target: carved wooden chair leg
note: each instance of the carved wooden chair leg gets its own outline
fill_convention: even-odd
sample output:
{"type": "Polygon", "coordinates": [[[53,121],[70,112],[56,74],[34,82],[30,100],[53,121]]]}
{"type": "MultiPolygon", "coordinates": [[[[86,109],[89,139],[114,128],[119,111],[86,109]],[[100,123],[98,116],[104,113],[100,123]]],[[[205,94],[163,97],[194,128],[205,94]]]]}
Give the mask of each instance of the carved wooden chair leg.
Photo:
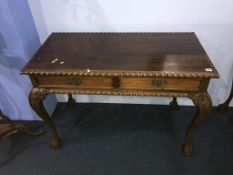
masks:
{"type": "Polygon", "coordinates": [[[16,125],[15,123],[15,128],[19,131],[24,132],[29,135],[32,135],[36,136],[41,135],[45,133],[46,132],[41,130],[35,131],[34,131],[28,127],[21,123],[17,123],[16,125]]]}
{"type": "Polygon", "coordinates": [[[219,105],[218,108],[219,112],[223,113],[227,112],[229,105],[233,97],[233,83],[232,81],[232,85],[230,94],[228,98],[224,103],[219,105]]]}
{"type": "Polygon", "coordinates": [[[55,148],[54,149],[59,147],[59,140],[56,128],[53,122],[49,116],[43,105],[43,100],[46,98],[47,94],[42,90],[44,89],[34,88],[33,88],[30,93],[29,97],[29,101],[31,106],[38,115],[46,122],[52,133],[52,136],[50,146],[51,148],[55,148]]]}
{"type": "Polygon", "coordinates": [[[208,115],[212,108],[212,102],[210,96],[206,93],[202,93],[198,94],[193,95],[195,96],[190,97],[195,105],[197,106],[197,110],[195,115],[189,125],[186,131],[185,136],[183,147],[183,151],[185,156],[191,156],[192,154],[192,145],[191,141],[193,134],[194,131],[199,125],[208,115]]]}
{"type": "Polygon", "coordinates": [[[72,94],[68,94],[68,99],[67,106],[74,106],[76,102],[74,98],[73,99],[72,94]]]}
{"type": "Polygon", "coordinates": [[[2,136],[1,134],[0,138],[3,138],[9,135],[13,134],[17,132],[24,132],[28,134],[29,135],[35,135],[35,136],[43,134],[44,132],[40,130],[38,131],[34,131],[30,129],[30,128],[25,125],[21,123],[17,123],[13,122],[10,118],[2,113],[0,109],[0,118],[3,119],[6,123],[4,127],[6,128],[6,132],[2,133],[2,136]]]}
{"type": "Polygon", "coordinates": [[[10,119],[1,112],[1,109],[0,112],[0,119],[1,119],[7,123],[6,125],[5,123],[0,125],[0,139],[1,139],[8,136],[9,135],[10,135],[17,132],[17,130],[15,130],[13,123],[10,119]]]}
{"type": "Polygon", "coordinates": [[[175,97],[172,98],[174,99],[170,102],[170,106],[171,110],[175,111],[178,110],[179,110],[179,106],[177,102],[177,98],[175,97]]]}
{"type": "Polygon", "coordinates": [[[0,139],[2,139],[8,136],[18,132],[18,130],[13,127],[9,124],[1,124],[0,129],[0,139]]]}

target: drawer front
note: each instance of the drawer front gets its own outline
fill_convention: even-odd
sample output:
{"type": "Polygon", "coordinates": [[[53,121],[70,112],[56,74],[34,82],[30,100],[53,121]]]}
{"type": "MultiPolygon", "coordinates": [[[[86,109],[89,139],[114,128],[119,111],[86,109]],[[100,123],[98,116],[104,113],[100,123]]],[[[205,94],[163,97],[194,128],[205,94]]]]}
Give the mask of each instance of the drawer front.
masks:
{"type": "Polygon", "coordinates": [[[50,87],[69,88],[104,88],[104,89],[108,88],[112,88],[112,80],[111,78],[93,77],[74,77],[56,76],[38,76],[37,79],[39,88],[40,87],[50,87]]]}
{"type": "Polygon", "coordinates": [[[201,84],[201,80],[191,79],[172,79],[154,78],[122,78],[121,81],[120,87],[124,89],[135,89],[144,90],[142,89],[149,90],[154,90],[152,89],[159,90],[177,90],[192,91],[196,91],[200,89],[201,84]]]}
{"type": "Polygon", "coordinates": [[[136,78],[114,77],[77,77],[73,76],[69,77],[65,76],[37,76],[37,81],[38,87],[51,88],[80,88],[86,89],[91,88],[96,89],[107,89],[111,90],[115,89],[136,90],[151,90],[186,91],[197,91],[201,89],[201,80],[195,79],[178,79],[172,78],[168,79],[160,78],[136,78]]]}

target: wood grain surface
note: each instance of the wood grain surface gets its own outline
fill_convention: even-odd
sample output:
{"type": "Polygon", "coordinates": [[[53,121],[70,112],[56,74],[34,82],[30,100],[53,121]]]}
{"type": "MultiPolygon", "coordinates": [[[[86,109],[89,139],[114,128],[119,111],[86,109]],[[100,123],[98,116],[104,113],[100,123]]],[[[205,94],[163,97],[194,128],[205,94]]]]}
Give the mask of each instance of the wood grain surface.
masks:
{"type": "Polygon", "coordinates": [[[195,72],[212,74],[212,77],[218,77],[217,72],[203,48],[194,33],[52,33],[47,40],[32,58],[22,71],[22,73],[27,73],[28,71],[43,72],[63,72],[87,70],[87,72],[96,71],[138,71],[145,72],[149,71],[172,72],[195,72]],[[211,72],[207,72],[206,68],[210,68],[211,72]]]}

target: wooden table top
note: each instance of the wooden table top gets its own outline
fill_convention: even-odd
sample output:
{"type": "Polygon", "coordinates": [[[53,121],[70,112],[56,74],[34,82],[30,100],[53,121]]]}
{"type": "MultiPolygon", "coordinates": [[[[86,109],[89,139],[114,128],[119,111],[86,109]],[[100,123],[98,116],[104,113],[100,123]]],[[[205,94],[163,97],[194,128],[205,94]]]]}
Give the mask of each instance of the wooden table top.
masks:
{"type": "Polygon", "coordinates": [[[75,75],[80,73],[93,74],[100,72],[107,74],[113,72],[120,75],[125,72],[139,72],[148,73],[148,75],[158,75],[158,73],[162,73],[178,77],[185,73],[195,78],[196,75],[211,78],[216,78],[219,76],[195,34],[196,33],[52,33],[42,46],[25,66],[21,73],[24,74],[59,74],[72,73],[75,75]]]}

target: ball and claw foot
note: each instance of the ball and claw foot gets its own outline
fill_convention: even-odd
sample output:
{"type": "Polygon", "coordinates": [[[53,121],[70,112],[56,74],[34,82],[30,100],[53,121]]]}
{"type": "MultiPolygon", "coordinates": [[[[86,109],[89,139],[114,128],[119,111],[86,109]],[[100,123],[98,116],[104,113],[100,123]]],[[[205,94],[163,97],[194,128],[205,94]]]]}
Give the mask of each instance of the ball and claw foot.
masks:
{"type": "Polygon", "coordinates": [[[184,155],[188,157],[192,155],[192,144],[183,144],[183,151],[184,155]]]}
{"type": "Polygon", "coordinates": [[[50,148],[54,149],[58,149],[60,146],[60,140],[59,139],[56,139],[52,140],[49,146],[50,146],[50,148]]]}

